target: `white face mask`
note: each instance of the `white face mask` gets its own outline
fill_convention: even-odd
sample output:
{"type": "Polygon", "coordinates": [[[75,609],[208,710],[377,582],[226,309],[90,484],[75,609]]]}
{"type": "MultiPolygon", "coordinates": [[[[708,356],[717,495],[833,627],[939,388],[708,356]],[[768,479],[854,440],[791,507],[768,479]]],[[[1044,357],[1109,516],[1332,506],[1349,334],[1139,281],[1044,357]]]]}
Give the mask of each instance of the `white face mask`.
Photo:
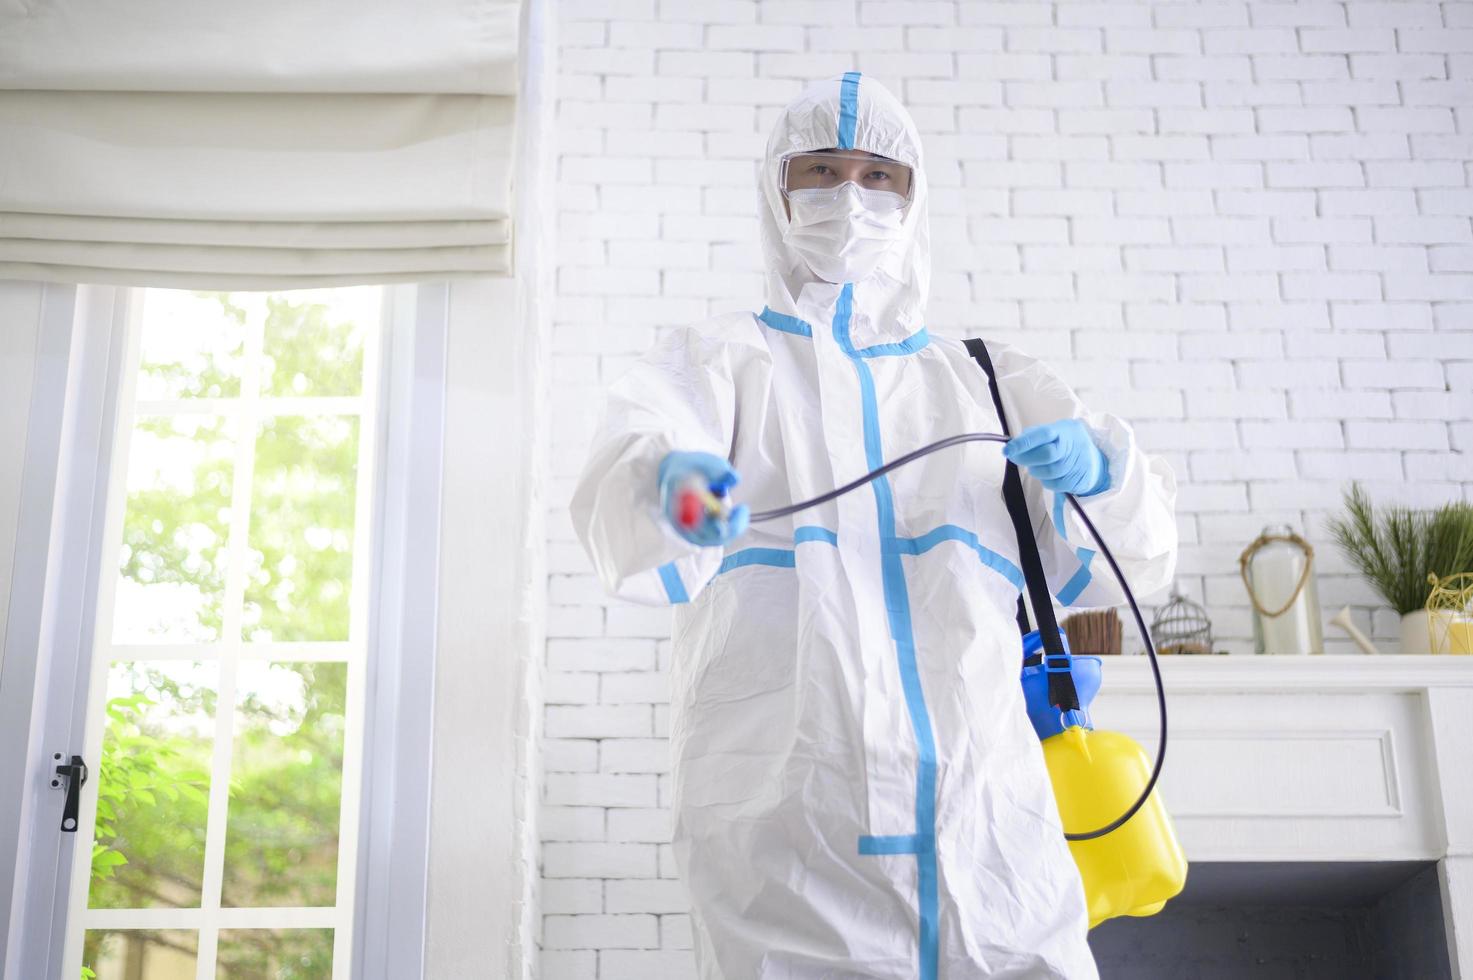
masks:
{"type": "Polygon", "coordinates": [[[836,188],[799,188],[788,192],[791,219],[784,236],[785,243],[799,253],[812,271],[821,278],[832,283],[856,282],[868,278],[901,235],[904,212],[904,199],[894,192],[862,188],[851,181],[836,188]]]}

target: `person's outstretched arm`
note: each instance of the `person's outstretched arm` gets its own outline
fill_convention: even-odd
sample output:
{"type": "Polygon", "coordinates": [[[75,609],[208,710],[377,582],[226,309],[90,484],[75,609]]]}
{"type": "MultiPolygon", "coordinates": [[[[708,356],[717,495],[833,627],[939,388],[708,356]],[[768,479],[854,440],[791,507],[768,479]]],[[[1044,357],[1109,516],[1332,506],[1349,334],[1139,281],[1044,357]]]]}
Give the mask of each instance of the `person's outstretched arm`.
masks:
{"type": "Polygon", "coordinates": [[[661,463],[671,452],[707,453],[725,460],[730,454],[737,406],[731,348],[692,327],[671,331],[609,389],[603,415],[570,505],[574,528],[605,588],[616,596],[650,604],[688,602],[715,575],[721,560],[721,549],[688,543],[672,532],[661,515],[659,493],[661,463]]]}

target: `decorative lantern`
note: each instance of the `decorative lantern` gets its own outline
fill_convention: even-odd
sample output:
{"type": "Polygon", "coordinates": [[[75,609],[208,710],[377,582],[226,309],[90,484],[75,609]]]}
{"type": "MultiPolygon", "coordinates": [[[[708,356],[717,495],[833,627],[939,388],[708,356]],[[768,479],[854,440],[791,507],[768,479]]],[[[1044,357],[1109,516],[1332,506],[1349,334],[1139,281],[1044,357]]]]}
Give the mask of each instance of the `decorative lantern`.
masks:
{"type": "Polygon", "coordinates": [[[1174,591],[1169,602],[1158,611],[1150,627],[1151,636],[1159,654],[1211,654],[1213,650],[1213,640],[1211,623],[1203,606],[1174,591]]]}
{"type": "Polygon", "coordinates": [[[1286,525],[1268,526],[1239,556],[1240,572],[1254,611],[1255,652],[1259,654],[1323,654],[1321,617],[1314,572],[1314,550],[1307,540],[1286,525]]]}

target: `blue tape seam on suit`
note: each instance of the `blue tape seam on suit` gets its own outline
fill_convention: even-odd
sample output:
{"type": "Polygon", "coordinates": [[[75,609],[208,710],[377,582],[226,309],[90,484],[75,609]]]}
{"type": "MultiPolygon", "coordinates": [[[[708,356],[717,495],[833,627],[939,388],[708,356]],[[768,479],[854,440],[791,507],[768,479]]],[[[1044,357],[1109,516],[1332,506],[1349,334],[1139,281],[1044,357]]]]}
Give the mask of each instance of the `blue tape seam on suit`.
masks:
{"type": "MultiPolygon", "coordinates": [[[[1096,552],[1086,547],[1075,547],[1075,554],[1081,563],[1078,569],[1059,591],[1056,596],[1059,602],[1066,607],[1072,605],[1092,580],[1091,564],[1096,552]]],[[[1052,515],[1054,525],[1059,537],[1067,542],[1067,536],[1064,511],[1065,501],[1064,495],[1055,493],[1052,515]]]]}
{"type": "Polygon", "coordinates": [[[825,528],[817,526],[800,526],[794,532],[794,545],[809,542],[815,542],[826,543],[830,545],[837,546],[838,541],[836,533],[825,528]]]}
{"type": "Polygon", "coordinates": [[[812,338],[812,330],[811,326],[799,318],[777,312],[765,307],[759,315],[759,319],[772,329],[808,338],[812,338]]]}
{"type": "MultiPolygon", "coordinates": [[[[887,616],[896,651],[902,686],[917,748],[915,834],[898,838],[865,836],[859,838],[859,852],[882,853],[915,853],[918,869],[920,980],[936,980],[939,955],[938,932],[938,881],[935,848],[935,805],[937,766],[935,742],[917,664],[907,585],[901,559],[902,547],[896,533],[893,499],[888,477],[881,476],[870,484],[875,496],[881,545],[882,579],[887,616]]],[[[866,464],[873,470],[884,464],[874,380],[864,356],[853,348],[849,335],[853,298],[853,284],[845,284],[840,294],[833,323],[834,339],[851,359],[860,384],[866,464]]]]}
{"type": "MultiPolygon", "coordinates": [[[[915,353],[929,345],[930,337],[925,327],[900,342],[876,345],[856,350],[845,342],[844,352],[852,357],[869,358],[885,356],[900,356],[915,353]]],[[[811,325],[798,318],[765,308],[757,317],[765,324],[777,331],[807,338],[813,337],[811,325]]]]}
{"type": "Polygon", "coordinates": [[[795,552],[791,549],[756,547],[739,550],[727,556],[721,562],[717,574],[723,574],[738,568],[750,565],[760,565],[789,568],[795,567],[795,552]]]}
{"type": "MultiPolygon", "coordinates": [[[[755,547],[736,551],[724,557],[718,569],[718,575],[746,566],[757,565],[786,568],[794,568],[796,564],[796,554],[794,549],[755,547]]],[[[815,542],[837,546],[837,535],[833,531],[817,526],[801,526],[794,531],[794,545],[815,542]]]]}
{"type": "Polygon", "coordinates": [[[658,571],[669,601],[673,604],[687,603],[690,599],[681,579],[675,562],[670,562],[659,567],[658,571]]]}
{"type": "Polygon", "coordinates": [[[984,565],[999,573],[1021,592],[1024,585],[1024,578],[1020,568],[1007,558],[981,544],[976,534],[958,526],[947,524],[915,538],[895,538],[894,545],[900,554],[920,556],[945,541],[957,541],[972,549],[984,565]]]}
{"type": "Polygon", "coordinates": [[[840,109],[837,128],[837,149],[853,149],[857,123],[857,111],[858,91],[861,73],[857,72],[846,72],[841,83],[840,109]]]}
{"type": "MultiPolygon", "coordinates": [[[[912,538],[894,538],[894,548],[897,553],[908,556],[919,556],[948,541],[960,542],[975,552],[983,565],[998,573],[1019,591],[1023,588],[1024,580],[1021,570],[1009,559],[981,544],[976,534],[956,525],[943,525],[925,534],[912,538]]],[[[717,574],[722,574],[738,568],[753,565],[764,565],[773,567],[794,568],[796,564],[794,551],[787,549],[759,547],[739,550],[724,557],[717,574]]],[[[795,544],[818,542],[837,546],[837,537],[832,531],[816,526],[805,526],[797,529],[794,536],[795,544]]]]}

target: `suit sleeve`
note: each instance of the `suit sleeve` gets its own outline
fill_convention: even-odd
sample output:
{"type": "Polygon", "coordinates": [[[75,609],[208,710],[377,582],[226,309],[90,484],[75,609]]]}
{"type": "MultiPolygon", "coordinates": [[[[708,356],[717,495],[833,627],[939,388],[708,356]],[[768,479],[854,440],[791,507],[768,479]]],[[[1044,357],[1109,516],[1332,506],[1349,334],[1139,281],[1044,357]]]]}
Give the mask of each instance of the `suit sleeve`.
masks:
{"type": "MultiPolygon", "coordinates": [[[[1147,596],[1169,585],[1175,570],[1178,540],[1175,512],[1176,478],[1166,461],[1142,451],[1129,424],[1113,415],[1090,411],[1071,389],[1041,361],[999,344],[994,356],[1004,403],[1014,435],[1031,426],[1075,417],[1084,423],[1107,459],[1110,479],[1109,489],[1079,500],[1106,542],[1137,597],[1147,596]]],[[[1124,595],[1089,533],[1062,495],[1050,492],[1024,471],[1022,477],[1050,590],[1061,605],[1068,607],[1112,606],[1124,602],[1124,595]]]]}
{"type": "Polygon", "coordinates": [[[729,458],[736,416],[736,389],[730,347],[692,327],[671,332],[609,388],[602,417],[569,506],[574,528],[606,590],[618,597],[652,605],[681,603],[693,599],[718,571],[723,550],[690,545],[667,528],[659,510],[657,471],[663,457],[673,450],[702,451],[729,458]]]}

